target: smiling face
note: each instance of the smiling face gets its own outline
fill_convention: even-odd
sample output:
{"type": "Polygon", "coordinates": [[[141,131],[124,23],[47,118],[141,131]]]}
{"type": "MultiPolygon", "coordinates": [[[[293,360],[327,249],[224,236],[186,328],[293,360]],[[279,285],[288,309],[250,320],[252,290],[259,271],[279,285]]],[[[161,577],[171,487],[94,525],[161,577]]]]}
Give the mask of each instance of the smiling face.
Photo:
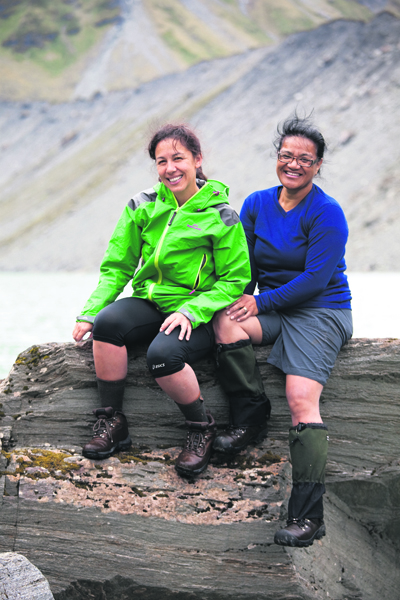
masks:
{"type": "Polygon", "coordinates": [[[315,143],[307,138],[297,136],[293,137],[286,137],[283,141],[279,152],[293,157],[292,161],[288,163],[283,163],[278,160],[276,170],[279,179],[282,185],[290,192],[303,192],[305,196],[311,190],[313,179],[318,172],[322,164],[322,159],[317,160],[316,147],[315,143]],[[302,157],[316,161],[312,166],[308,167],[301,166],[293,159],[302,157]]]}
{"type": "Polygon", "coordinates": [[[179,204],[181,205],[194,195],[198,191],[198,187],[196,183],[196,169],[201,166],[202,160],[202,155],[195,156],[178,140],[172,138],[168,138],[158,142],[155,152],[155,158],[158,175],[165,186],[173,192],[179,204]]]}

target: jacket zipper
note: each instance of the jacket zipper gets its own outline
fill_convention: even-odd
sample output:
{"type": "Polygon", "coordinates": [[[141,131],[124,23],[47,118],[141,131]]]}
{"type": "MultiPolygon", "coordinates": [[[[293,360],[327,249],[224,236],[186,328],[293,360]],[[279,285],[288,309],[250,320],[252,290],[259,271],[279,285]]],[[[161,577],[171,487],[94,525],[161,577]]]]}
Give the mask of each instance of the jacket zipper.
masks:
{"type": "Polygon", "coordinates": [[[203,254],[203,255],[199,270],[198,271],[193,288],[191,293],[193,293],[200,284],[201,272],[203,269],[207,261],[206,254],[203,254]]]}
{"type": "Polygon", "coordinates": [[[158,273],[158,278],[157,282],[151,284],[148,291],[148,299],[151,300],[152,298],[152,293],[155,285],[162,283],[162,272],[160,268],[158,262],[163,242],[166,236],[168,229],[171,225],[179,209],[176,209],[169,220],[165,228],[158,244],[155,257],[154,262],[155,267],[158,273]]]}

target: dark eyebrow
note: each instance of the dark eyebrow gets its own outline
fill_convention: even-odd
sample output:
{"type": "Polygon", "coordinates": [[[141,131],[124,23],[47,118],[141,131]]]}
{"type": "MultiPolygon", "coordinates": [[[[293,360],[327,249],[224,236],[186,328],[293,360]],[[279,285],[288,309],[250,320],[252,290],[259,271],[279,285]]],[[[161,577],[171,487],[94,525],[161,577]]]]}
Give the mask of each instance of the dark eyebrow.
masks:
{"type": "MultiPolygon", "coordinates": [[[[171,156],[174,158],[178,156],[181,156],[182,154],[182,152],[176,152],[171,156]]],[[[161,156],[156,157],[155,161],[163,159],[165,160],[166,157],[165,157],[161,155],[161,156]]]]}

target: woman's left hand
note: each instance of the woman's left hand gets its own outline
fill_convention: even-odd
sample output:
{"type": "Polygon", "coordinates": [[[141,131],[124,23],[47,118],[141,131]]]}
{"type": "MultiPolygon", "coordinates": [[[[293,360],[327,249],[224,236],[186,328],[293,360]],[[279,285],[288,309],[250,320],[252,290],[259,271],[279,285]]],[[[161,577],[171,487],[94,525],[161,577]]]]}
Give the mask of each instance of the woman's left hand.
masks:
{"type": "Polygon", "coordinates": [[[243,294],[239,299],[227,308],[226,314],[229,315],[231,320],[235,320],[238,322],[244,321],[250,317],[258,314],[258,310],[256,302],[254,296],[252,295],[243,294]]]}
{"type": "Polygon", "coordinates": [[[160,328],[160,332],[165,331],[165,335],[169,335],[176,327],[180,326],[181,330],[179,336],[179,340],[183,340],[185,338],[188,342],[191,336],[192,328],[191,321],[187,317],[181,313],[175,312],[166,318],[162,324],[160,328]]]}

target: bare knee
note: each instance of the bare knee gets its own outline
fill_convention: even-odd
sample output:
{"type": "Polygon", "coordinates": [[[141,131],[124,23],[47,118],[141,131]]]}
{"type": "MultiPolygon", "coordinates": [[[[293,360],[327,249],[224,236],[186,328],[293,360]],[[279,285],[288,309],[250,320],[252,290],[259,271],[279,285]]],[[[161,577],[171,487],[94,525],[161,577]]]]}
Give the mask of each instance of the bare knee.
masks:
{"type": "Polygon", "coordinates": [[[290,410],[292,415],[299,415],[303,413],[308,410],[309,405],[311,404],[310,399],[306,396],[302,390],[298,389],[291,389],[289,394],[287,390],[287,399],[290,410]]]}
{"type": "Polygon", "coordinates": [[[212,322],[214,333],[216,337],[216,341],[220,343],[220,337],[223,336],[228,329],[230,325],[229,318],[226,314],[226,310],[220,310],[214,314],[212,322]]]}
{"type": "Polygon", "coordinates": [[[300,422],[308,423],[313,422],[322,422],[319,410],[319,401],[323,386],[316,381],[303,377],[291,375],[287,375],[286,382],[286,394],[292,418],[293,425],[296,425],[300,422]]]}
{"type": "Polygon", "coordinates": [[[212,322],[216,340],[216,343],[223,344],[233,343],[241,339],[247,339],[249,336],[244,331],[238,322],[231,319],[226,313],[226,309],[216,312],[212,322]]]}
{"type": "Polygon", "coordinates": [[[295,427],[299,423],[321,423],[322,421],[319,409],[319,401],[323,387],[318,381],[297,375],[286,375],[286,395],[292,417],[292,422],[295,427]]]}

